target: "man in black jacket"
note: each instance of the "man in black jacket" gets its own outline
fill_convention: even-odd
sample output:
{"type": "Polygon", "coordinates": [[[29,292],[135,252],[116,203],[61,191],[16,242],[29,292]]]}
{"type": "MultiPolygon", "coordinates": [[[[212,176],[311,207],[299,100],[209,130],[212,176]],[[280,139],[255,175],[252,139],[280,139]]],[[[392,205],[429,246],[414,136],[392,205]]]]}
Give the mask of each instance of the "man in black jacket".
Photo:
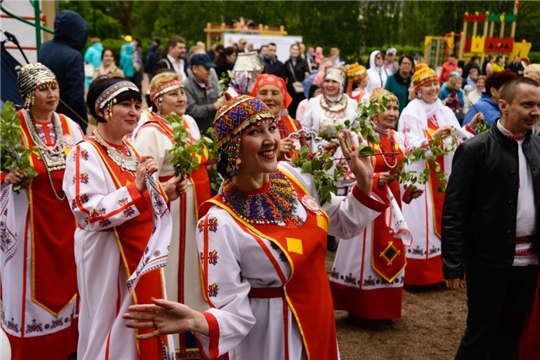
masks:
{"type": "Polygon", "coordinates": [[[55,19],[55,31],[53,40],[45,42],[41,45],[38,55],[38,61],[48,67],[56,76],[60,90],[60,102],[56,111],[67,116],[79,124],[85,133],[87,125],[87,108],[85,100],[84,87],[85,79],[83,55],[80,52],[85,45],[87,40],[89,29],[88,25],[78,13],[68,10],[63,10],[58,13],[55,19]]]}
{"type": "Polygon", "coordinates": [[[275,43],[268,43],[268,54],[264,56],[264,60],[265,70],[266,73],[278,76],[285,80],[286,76],[286,72],[284,64],[279,60],[276,54],[277,50],[277,47],[275,43]]]}
{"type": "Polygon", "coordinates": [[[519,76],[522,76],[524,71],[524,67],[519,56],[515,56],[513,62],[508,65],[508,69],[515,73],[519,76]]]}
{"type": "Polygon", "coordinates": [[[499,106],[502,115],[489,130],[462,144],[456,151],[443,209],[442,230],[442,247],[443,271],[449,288],[456,289],[463,287],[464,271],[467,279],[468,310],[467,327],[455,359],[512,359],[516,351],[522,331],[528,307],[534,292],[538,270],[538,247],[540,243],[540,137],[532,136],[532,127],[540,118],[540,86],[535,80],[519,77],[505,84],[500,93],[499,106]]]}

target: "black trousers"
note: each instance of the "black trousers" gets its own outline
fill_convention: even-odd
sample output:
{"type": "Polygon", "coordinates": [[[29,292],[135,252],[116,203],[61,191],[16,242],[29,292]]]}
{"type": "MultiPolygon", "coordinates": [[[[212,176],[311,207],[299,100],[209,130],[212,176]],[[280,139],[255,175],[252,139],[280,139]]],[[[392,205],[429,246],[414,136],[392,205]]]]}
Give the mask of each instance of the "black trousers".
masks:
{"type": "Polygon", "coordinates": [[[467,326],[455,359],[460,360],[511,360],[516,352],[524,325],[526,314],[534,293],[538,271],[538,266],[497,268],[476,263],[466,264],[468,308],[467,326]]]}

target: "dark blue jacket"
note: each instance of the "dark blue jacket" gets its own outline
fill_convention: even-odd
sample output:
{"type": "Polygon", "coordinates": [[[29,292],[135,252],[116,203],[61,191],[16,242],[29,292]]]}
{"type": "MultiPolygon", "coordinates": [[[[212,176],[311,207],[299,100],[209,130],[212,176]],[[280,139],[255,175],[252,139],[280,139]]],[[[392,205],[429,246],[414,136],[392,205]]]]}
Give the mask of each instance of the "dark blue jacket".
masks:
{"type": "Polygon", "coordinates": [[[268,75],[269,74],[275,75],[281,77],[285,82],[286,76],[286,72],[284,64],[277,59],[276,55],[273,60],[270,60],[267,55],[266,55],[264,59],[265,71],[268,75]]]}
{"type": "Polygon", "coordinates": [[[57,112],[64,114],[79,124],[84,132],[87,125],[87,108],[84,96],[84,82],[85,78],[84,69],[84,61],[81,52],[86,43],[88,35],[89,29],[88,25],[78,13],[69,10],[65,10],[58,13],[55,19],[55,32],[53,40],[47,41],[41,45],[38,55],[38,61],[48,67],[56,76],[60,90],[60,103],[57,109],[57,112]]]}

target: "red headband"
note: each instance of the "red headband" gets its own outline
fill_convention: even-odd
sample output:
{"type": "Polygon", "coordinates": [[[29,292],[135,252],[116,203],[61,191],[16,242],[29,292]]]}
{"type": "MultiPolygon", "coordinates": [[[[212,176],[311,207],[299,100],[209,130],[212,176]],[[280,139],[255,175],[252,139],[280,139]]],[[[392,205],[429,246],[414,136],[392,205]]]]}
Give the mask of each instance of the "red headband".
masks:
{"type": "Polygon", "coordinates": [[[261,88],[266,85],[273,85],[277,87],[280,91],[284,97],[283,108],[288,108],[292,101],[292,97],[288,94],[285,82],[282,78],[274,75],[263,74],[259,76],[259,77],[253,87],[250,94],[251,96],[256,97],[260,89],[261,88]]]}

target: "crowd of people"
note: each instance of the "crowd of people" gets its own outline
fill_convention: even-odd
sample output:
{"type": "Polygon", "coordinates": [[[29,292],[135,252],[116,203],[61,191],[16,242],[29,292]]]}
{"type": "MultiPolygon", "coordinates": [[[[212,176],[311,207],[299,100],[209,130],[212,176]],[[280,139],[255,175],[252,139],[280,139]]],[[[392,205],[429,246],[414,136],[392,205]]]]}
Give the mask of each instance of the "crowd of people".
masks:
{"type": "Polygon", "coordinates": [[[540,286],[538,274],[538,249],[540,233],[540,70],[538,63],[524,67],[518,57],[506,67],[503,55],[490,59],[481,68],[478,55],[461,64],[451,53],[438,73],[409,54],[398,56],[395,48],[370,53],[368,69],[359,63],[346,64],[336,45],[325,58],[322,48],[291,44],[287,61],[278,60],[274,42],[252,51],[243,38],[233,47],[195,45],[188,49],[182,36],[170,35],[164,48],[157,36],[145,58],[138,40],[125,35],[119,59],[95,37],[83,57],[80,52],[88,34],[88,26],[77,13],[62,10],[55,19],[55,40],[42,45],[38,63],[23,66],[18,75],[18,87],[24,102],[18,112],[23,147],[31,151],[30,163],[39,176],[30,178],[25,169],[2,168],[0,200],[2,327],[10,342],[13,360],[35,358],[95,360],[104,358],[153,360],[183,358],[340,359],[333,310],[347,310],[351,324],[360,325],[369,320],[391,325],[401,317],[403,286],[446,286],[457,291],[467,279],[468,324],[455,359],[536,359],[540,334],[540,286]],[[329,201],[322,201],[314,176],[288,161],[305,145],[314,150],[306,132],[317,134],[330,154],[345,171],[329,201]],[[193,154],[200,168],[188,174],[176,174],[171,148],[176,146],[178,126],[186,133],[185,146],[194,144],[213,128],[219,158],[211,159],[207,150],[193,154]],[[382,110],[370,115],[374,137],[367,139],[347,129],[358,124],[358,106],[382,105],[382,110]],[[217,193],[211,191],[208,169],[215,163],[223,181],[217,193]],[[329,277],[325,270],[326,251],[337,251],[329,277]],[[361,156],[357,149],[366,145],[373,147],[373,156],[361,156]],[[10,190],[17,183],[24,185],[20,195],[10,190]],[[143,93],[143,76],[149,76],[149,88],[143,93]],[[228,87],[219,89],[223,77],[228,87]],[[93,66],[85,73],[84,62],[93,66]],[[88,118],[95,120],[87,130],[88,118]]]}

